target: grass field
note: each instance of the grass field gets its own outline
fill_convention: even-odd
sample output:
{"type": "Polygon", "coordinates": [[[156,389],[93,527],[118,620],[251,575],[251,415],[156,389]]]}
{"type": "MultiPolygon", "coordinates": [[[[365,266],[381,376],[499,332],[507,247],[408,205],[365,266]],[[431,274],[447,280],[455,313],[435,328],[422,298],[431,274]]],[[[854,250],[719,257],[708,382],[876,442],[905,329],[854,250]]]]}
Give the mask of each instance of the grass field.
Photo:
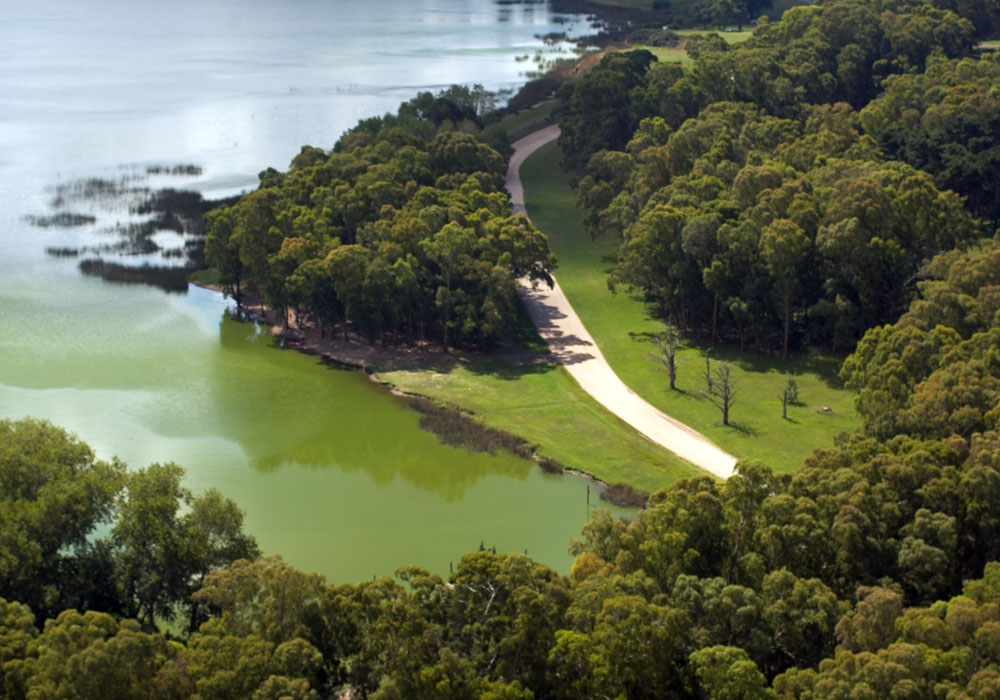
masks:
{"type": "Polygon", "coordinates": [[[683,48],[671,47],[657,47],[641,45],[633,45],[628,50],[639,49],[645,49],[652,53],[660,63],[679,63],[686,65],[692,62],[691,59],[683,48]]]}
{"type": "Polygon", "coordinates": [[[737,353],[723,348],[713,349],[711,358],[732,360],[742,374],[729,428],[722,425],[720,412],[700,395],[704,385],[704,345],[690,344],[683,347],[676,391],[669,391],[666,374],[650,359],[651,336],[662,331],[663,324],[651,317],[647,306],[639,299],[623,291],[613,295],[606,286],[607,272],[613,267],[615,240],[591,241],[582,226],[582,219],[565,176],[558,167],[559,153],[557,144],[550,144],[529,158],[521,168],[529,214],[536,225],[549,236],[549,244],[560,260],[556,275],[569,300],[619,376],[650,403],[701,432],[737,457],[760,459],[777,471],[795,471],[815,447],[832,447],[833,436],[858,426],[851,393],[840,387],[836,374],[841,359],[818,356],[802,357],[785,363],[769,356],[737,353]],[[785,370],[793,371],[797,376],[801,404],[789,407],[789,420],[782,420],[779,399],[785,370]]]}
{"type": "Polygon", "coordinates": [[[545,126],[552,123],[552,114],[556,105],[556,100],[548,100],[516,114],[508,116],[499,123],[512,142],[545,126]]]}
{"type": "Polygon", "coordinates": [[[188,281],[196,284],[207,285],[219,285],[219,272],[214,268],[208,268],[206,269],[193,271],[187,276],[188,281]]]}
{"type": "Polygon", "coordinates": [[[752,36],[752,28],[739,31],[719,31],[715,29],[684,29],[676,30],[676,33],[683,38],[686,38],[694,35],[719,34],[728,45],[735,45],[744,42],[752,36]]]}
{"type": "Polygon", "coordinates": [[[515,434],[536,445],[539,454],[552,458],[571,468],[584,471],[608,483],[625,483],[650,493],[681,478],[704,473],[665,450],[649,442],[586,395],[562,367],[550,363],[512,367],[506,363],[496,362],[441,371],[401,370],[378,373],[379,378],[403,391],[423,395],[470,410],[485,425],[515,434]]]}
{"type": "MultiPolygon", "coordinates": [[[[687,65],[691,61],[684,48],[676,47],[656,47],[640,45],[635,45],[629,49],[646,49],[655,55],[660,62],[676,62],[687,65]]],[[[752,34],[752,30],[734,31],[728,31],[685,29],[676,31],[683,39],[693,35],[712,34],[719,34],[728,44],[733,45],[746,41],[752,34]]]]}
{"type": "MultiPolygon", "coordinates": [[[[579,387],[563,367],[544,362],[516,367],[505,361],[483,361],[472,365],[425,370],[399,369],[378,371],[378,377],[401,391],[424,396],[472,412],[476,420],[486,426],[511,433],[535,445],[538,455],[554,459],[569,468],[587,473],[609,484],[624,483],[650,494],[682,478],[705,474],[672,453],[650,442],[602,407],[579,387]]],[[[518,316],[514,334],[516,343],[527,352],[544,356],[549,350],[524,312],[518,316]]]]}

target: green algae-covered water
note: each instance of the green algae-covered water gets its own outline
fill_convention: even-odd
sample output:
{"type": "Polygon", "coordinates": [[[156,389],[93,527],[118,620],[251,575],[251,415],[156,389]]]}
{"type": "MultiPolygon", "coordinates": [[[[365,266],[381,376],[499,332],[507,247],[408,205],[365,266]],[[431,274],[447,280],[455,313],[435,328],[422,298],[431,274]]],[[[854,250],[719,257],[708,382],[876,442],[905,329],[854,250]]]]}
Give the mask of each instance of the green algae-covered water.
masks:
{"type": "Polygon", "coordinates": [[[267,553],[279,553],[299,567],[323,572],[335,580],[356,580],[414,563],[442,572],[463,553],[484,544],[502,551],[523,551],[564,570],[569,563],[565,548],[586,517],[586,485],[577,479],[547,475],[530,462],[509,456],[474,454],[439,444],[436,437],[418,428],[419,414],[359,372],[330,368],[312,357],[279,348],[253,324],[229,319],[217,294],[194,288],[186,295],[167,296],[152,289],[128,287],[108,296],[105,283],[79,277],[71,268],[53,279],[68,295],[60,302],[5,288],[0,293],[2,308],[22,311],[3,315],[5,332],[0,339],[0,405],[5,416],[36,415],[73,429],[106,457],[117,455],[132,466],[172,460],[188,469],[188,485],[196,491],[215,486],[247,512],[247,526],[267,553]]]}
{"type": "Polygon", "coordinates": [[[553,17],[542,5],[498,5],[488,0],[394,0],[364,4],[316,0],[272,4],[247,0],[183,0],[156,8],[124,0],[96,0],[83,6],[64,0],[10,0],[0,29],[0,270],[0,417],[41,416],[76,433],[106,459],[117,455],[133,467],[170,460],[185,467],[190,489],[217,488],[246,510],[246,526],[267,553],[279,553],[298,568],[321,571],[334,581],[359,580],[413,563],[444,574],[462,553],[480,546],[523,552],[565,572],[571,562],[565,548],[587,518],[587,485],[580,479],[547,475],[532,463],[505,455],[490,456],[447,447],[418,427],[419,415],[359,372],[331,369],[312,357],[280,349],[254,325],[229,319],[222,296],[192,287],[184,294],[109,283],[80,275],[76,260],[46,255],[45,249],[100,240],[100,227],[130,214],[84,201],[72,203],[76,213],[95,215],[95,225],[34,227],[26,217],[51,212],[55,184],[92,178],[118,179],[154,164],[191,163],[200,169],[179,183],[213,197],[252,186],[259,169],[285,165],[304,142],[327,147],[360,117],[386,112],[419,90],[477,81],[493,90],[523,82],[517,57],[543,46],[534,36],[564,29],[573,18],[553,17]]]}

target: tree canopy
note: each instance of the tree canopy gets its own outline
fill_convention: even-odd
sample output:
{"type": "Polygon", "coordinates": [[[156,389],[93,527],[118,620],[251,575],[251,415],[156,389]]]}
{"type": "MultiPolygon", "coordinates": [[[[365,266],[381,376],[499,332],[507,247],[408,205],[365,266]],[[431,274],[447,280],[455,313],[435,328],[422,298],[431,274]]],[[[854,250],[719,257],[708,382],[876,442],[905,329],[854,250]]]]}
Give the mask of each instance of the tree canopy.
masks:
{"type": "Polygon", "coordinates": [[[181,486],[182,470],[175,465],[154,465],[130,474],[119,461],[97,461],[91,448],[63,430],[45,422],[29,419],[0,423],[0,596],[28,606],[44,620],[67,608],[93,610],[139,618],[146,630],[156,630],[161,621],[183,620],[197,627],[203,616],[188,600],[209,572],[258,553],[254,540],[242,532],[243,512],[213,489],[197,497],[181,486]]]}
{"type": "Polygon", "coordinates": [[[777,118],[745,103],[722,102],[706,107],[697,118],[686,121],[662,143],[647,143],[641,127],[626,153],[599,152],[592,158],[579,185],[579,199],[590,209],[589,222],[593,235],[616,235],[621,241],[618,264],[610,281],[638,288],[687,331],[766,349],[820,345],[847,350],[866,328],[898,319],[912,295],[911,279],[934,255],[971,242],[979,230],[958,195],[937,189],[931,176],[902,163],[882,159],[875,144],[860,134],[858,115],[847,104],[807,108],[803,120],[777,118]]]}
{"type": "Polygon", "coordinates": [[[988,55],[979,60],[965,59],[946,60],[940,56],[930,58],[925,72],[893,76],[886,80],[884,93],[867,105],[860,114],[864,130],[875,138],[886,153],[932,174],[938,186],[956,191],[966,197],[972,213],[989,221],[994,229],[1000,226],[1000,108],[997,101],[997,86],[1000,81],[1000,57],[988,55]]]}
{"type": "Polygon", "coordinates": [[[340,325],[346,337],[349,325],[371,342],[438,338],[446,345],[491,347],[508,333],[516,315],[518,279],[550,283],[555,261],[544,236],[522,215],[514,215],[504,186],[506,170],[505,158],[483,140],[490,135],[468,119],[476,115],[472,107],[443,95],[436,98],[426,93],[403,105],[398,114],[365,120],[344,135],[330,152],[305,146],[285,174],[271,169],[260,174],[260,187],[235,205],[211,212],[207,220],[206,260],[218,269],[227,291],[238,299],[248,286],[285,319],[290,308],[310,314],[322,326],[340,325]]]}
{"type": "Polygon", "coordinates": [[[849,350],[868,328],[895,321],[912,300],[919,271],[938,253],[966,246],[984,233],[977,216],[998,216],[992,182],[996,136],[992,120],[995,59],[972,60],[975,28],[964,15],[928,3],[832,1],[789,9],[778,23],[761,19],[747,43],[732,47],[715,36],[689,41],[690,66],[657,63],[648,51],[607,55],[590,74],[564,87],[558,94],[564,164],[578,173],[577,195],[591,236],[615,236],[620,242],[617,265],[608,280],[640,291],[685,333],[781,354],[818,345],[840,352],[849,350]]]}

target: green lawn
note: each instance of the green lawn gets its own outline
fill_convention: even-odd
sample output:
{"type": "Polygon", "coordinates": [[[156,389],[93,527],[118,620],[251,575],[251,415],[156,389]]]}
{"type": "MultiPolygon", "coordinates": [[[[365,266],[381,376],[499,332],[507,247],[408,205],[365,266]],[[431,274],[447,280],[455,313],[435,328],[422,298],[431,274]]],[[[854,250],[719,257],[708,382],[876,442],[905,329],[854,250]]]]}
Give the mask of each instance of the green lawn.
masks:
{"type": "Polygon", "coordinates": [[[219,272],[214,268],[205,268],[207,269],[193,271],[187,276],[188,281],[196,284],[207,285],[219,285],[219,272]]]}
{"type": "MultiPolygon", "coordinates": [[[[691,62],[685,50],[679,47],[656,47],[641,45],[634,45],[628,50],[637,49],[646,49],[655,55],[660,62],[677,62],[685,65],[691,62]]],[[[744,42],[752,35],[752,30],[734,31],[721,32],[713,29],[700,30],[696,29],[685,29],[676,31],[683,39],[693,35],[714,34],[719,34],[728,44],[732,45],[744,42]]]]}
{"type": "Polygon", "coordinates": [[[423,395],[470,410],[482,424],[515,434],[536,445],[540,454],[557,460],[567,467],[584,471],[608,483],[625,483],[651,493],[681,478],[704,473],[645,439],[586,395],[562,367],[547,363],[514,367],[502,361],[442,370],[399,370],[378,372],[379,378],[406,392],[423,395]]]}
{"type": "Polygon", "coordinates": [[[752,28],[739,31],[719,31],[713,28],[707,28],[705,29],[684,29],[676,30],[676,33],[683,38],[695,35],[717,34],[721,36],[726,43],[732,45],[738,44],[744,42],[752,36],[752,28]]]}
{"type": "Polygon", "coordinates": [[[645,49],[652,53],[660,63],[669,63],[674,62],[683,64],[687,64],[691,63],[691,59],[683,48],[671,47],[657,47],[642,45],[634,45],[628,50],[639,49],[645,49]]]}
{"type": "Polygon", "coordinates": [[[623,291],[613,295],[606,286],[607,272],[613,267],[615,240],[592,241],[582,227],[581,212],[576,209],[566,176],[560,171],[558,145],[550,144],[529,158],[521,168],[528,210],[534,223],[548,235],[550,246],[560,258],[556,276],[570,301],[610,363],[624,382],[654,405],[701,432],[738,457],[760,459],[777,471],[795,471],[815,447],[831,447],[834,435],[855,429],[859,423],[853,408],[853,395],[839,386],[836,375],[841,358],[804,357],[785,363],[770,357],[717,348],[710,353],[713,358],[733,361],[743,373],[729,427],[722,426],[720,411],[700,396],[704,383],[704,345],[688,344],[682,351],[682,364],[678,373],[678,391],[670,392],[666,376],[650,358],[650,336],[662,331],[662,324],[651,317],[644,302],[623,291]],[[782,420],[779,399],[786,368],[797,374],[801,405],[789,407],[789,420],[782,420]]]}
{"type": "Polygon", "coordinates": [[[500,121],[500,126],[506,131],[511,143],[553,122],[552,113],[556,105],[556,100],[550,100],[509,116],[500,121]]]}

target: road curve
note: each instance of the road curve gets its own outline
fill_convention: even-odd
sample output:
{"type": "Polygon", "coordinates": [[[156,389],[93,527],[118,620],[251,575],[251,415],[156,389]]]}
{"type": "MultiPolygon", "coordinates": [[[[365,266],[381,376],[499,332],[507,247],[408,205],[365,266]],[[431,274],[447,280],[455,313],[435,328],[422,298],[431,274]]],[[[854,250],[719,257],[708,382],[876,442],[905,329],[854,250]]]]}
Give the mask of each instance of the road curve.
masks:
{"type": "MultiPolygon", "coordinates": [[[[583,389],[601,404],[648,439],[704,470],[722,478],[729,478],[737,460],[699,433],[655,408],[626,386],[613,371],[595,342],[578,317],[557,283],[550,291],[544,284],[535,290],[528,283],[522,283],[519,294],[540,335],[544,339],[559,362],[563,364],[583,389]]],[[[510,162],[506,183],[512,198],[515,213],[527,214],[524,204],[523,188],[519,175],[520,166],[531,153],[559,136],[559,126],[551,126],[524,137],[513,144],[515,151],[510,162]]]]}

